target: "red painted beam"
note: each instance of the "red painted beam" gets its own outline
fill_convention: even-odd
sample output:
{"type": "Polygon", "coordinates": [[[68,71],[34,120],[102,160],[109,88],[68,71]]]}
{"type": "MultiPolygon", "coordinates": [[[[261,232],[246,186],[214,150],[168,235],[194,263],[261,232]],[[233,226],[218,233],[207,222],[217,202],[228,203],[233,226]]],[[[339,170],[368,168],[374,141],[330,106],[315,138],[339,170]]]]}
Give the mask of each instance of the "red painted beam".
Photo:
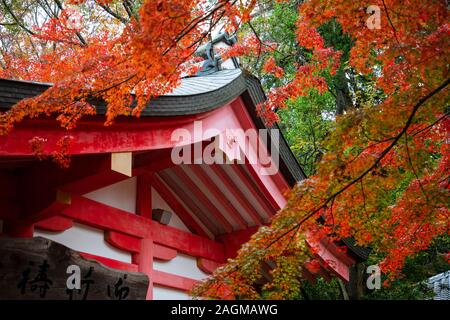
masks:
{"type": "Polygon", "coordinates": [[[81,157],[73,157],[70,168],[66,169],[61,168],[56,164],[50,161],[36,162],[27,167],[21,169],[18,174],[14,177],[14,181],[8,180],[9,189],[4,183],[0,184],[0,192],[5,195],[9,194],[13,191],[15,198],[11,198],[5,199],[4,196],[0,196],[0,210],[9,213],[4,219],[21,220],[25,220],[32,223],[47,219],[61,212],[70,202],[70,194],[82,194],[128,178],[127,176],[118,173],[111,170],[111,154],[106,155],[92,155],[81,157]],[[17,199],[26,195],[26,201],[17,199]]]}
{"type": "Polygon", "coordinates": [[[191,165],[189,167],[196,176],[208,189],[213,195],[227,211],[232,217],[235,222],[239,225],[240,229],[244,229],[248,227],[247,223],[243,217],[225,196],[224,190],[220,190],[214,182],[199,165],[191,165]]]}
{"type": "Polygon", "coordinates": [[[205,227],[214,235],[220,234],[223,229],[219,229],[212,221],[212,217],[209,215],[203,212],[203,210],[198,206],[196,201],[188,191],[183,188],[170,177],[167,173],[163,172],[159,172],[158,175],[163,181],[178,197],[178,198],[183,199],[183,202],[190,211],[195,214],[205,227]]]}
{"type": "Polygon", "coordinates": [[[256,225],[260,225],[264,224],[263,218],[257,213],[257,211],[243,194],[232,180],[224,170],[221,165],[214,164],[211,167],[220,179],[222,183],[226,186],[228,192],[229,192],[236,198],[239,203],[246,211],[252,218],[256,225]]]}
{"type": "MultiPolygon", "coordinates": [[[[279,171],[273,175],[267,176],[266,183],[264,183],[261,175],[256,171],[264,168],[260,162],[255,163],[251,163],[248,158],[250,154],[246,154],[245,164],[249,168],[250,173],[260,186],[264,186],[263,190],[269,191],[266,195],[276,210],[284,206],[284,197],[278,197],[278,202],[270,191],[271,183],[266,184],[270,178],[274,182],[276,187],[281,193],[290,189],[289,185],[279,171]]],[[[237,117],[242,128],[245,130],[251,129],[256,130],[258,129],[252,119],[242,98],[238,96],[231,104],[232,109],[237,117]]],[[[253,146],[254,150],[258,150],[258,148],[264,148],[268,150],[267,145],[260,139],[258,139],[257,144],[253,146]]],[[[254,158],[258,158],[256,153],[253,154],[254,158]]]]}
{"type": "Polygon", "coordinates": [[[154,280],[152,281],[156,284],[163,286],[181,290],[185,291],[189,291],[199,281],[181,276],[172,274],[157,270],[154,270],[153,273],[154,280]]]}
{"type": "Polygon", "coordinates": [[[340,251],[338,256],[336,255],[337,249],[333,248],[334,244],[330,242],[325,245],[320,241],[309,240],[307,239],[307,244],[316,252],[316,256],[325,268],[329,269],[344,281],[348,282],[350,278],[350,270],[351,264],[346,264],[351,260],[342,258],[342,254],[340,251]]]}
{"type": "Polygon", "coordinates": [[[90,253],[80,252],[80,256],[86,259],[90,260],[94,260],[99,262],[110,268],[127,271],[132,272],[138,272],[138,267],[136,264],[132,264],[100,256],[91,254],[90,253]]]}
{"type": "Polygon", "coordinates": [[[155,243],[154,246],[154,258],[160,260],[165,261],[169,261],[173,259],[177,256],[177,251],[173,249],[155,243]]]}
{"type": "MultiPolygon", "coordinates": [[[[140,249],[140,243],[141,239],[132,236],[117,232],[111,231],[105,231],[105,240],[110,244],[119,249],[133,253],[139,253],[140,249]]],[[[176,257],[177,251],[159,244],[154,243],[153,246],[154,258],[165,261],[169,261],[176,257]]]]}
{"type": "Polygon", "coordinates": [[[146,173],[137,176],[136,197],[136,214],[149,219],[152,219],[152,199],[151,190],[152,178],[152,174],[146,173]]]}
{"type": "MultiPolygon", "coordinates": [[[[152,274],[153,284],[157,284],[163,286],[180,290],[187,291],[191,290],[192,288],[198,281],[193,279],[157,270],[152,270],[152,274]]],[[[137,264],[132,264],[91,254],[82,252],[80,252],[80,256],[86,259],[90,260],[94,260],[99,262],[110,268],[132,272],[140,272],[139,268],[137,264]]],[[[148,286],[152,289],[153,286],[148,286]]]]}
{"type": "Polygon", "coordinates": [[[199,269],[208,274],[212,274],[217,268],[223,265],[223,263],[220,263],[203,258],[197,258],[197,265],[199,269]]]}
{"type": "Polygon", "coordinates": [[[173,209],[190,231],[201,236],[205,237],[209,237],[207,233],[203,229],[191,215],[184,207],[171,190],[161,181],[160,177],[155,175],[153,182],[153,186],[155,189],[161,196],[169,205],[173,209]]]}
{"type": "Polygon", "coordinates": [[[172,160],[171,156],[172,148],[169,149],[153,150],[147,152],[135,154],[133,157],[133,175],[139,175],[143,173],[152,173],[160,171],[175,165],[172,160]]]}
{"type": "MultiPolygon", "coordinates": [[[[194,139],[189,143],[193,143],[210,138],[194,134],[194,121],[202,120],[203,129],[215,128],[221,131],[229,127],[231,114],[229,104],[222,107],[202,114],[168,117],[124,117],[116,119],[113,126],[104,127],[104,117],[100,116],[86,117],[80,120],[77,125],[70,133],[73,138],[69,151],[70,154],[84,154],[143,151],[172,148],[179,142],[171,138],[175,129],[186,129],[194,139]]],[[[9,134],[0,137],[0,156],[33,156],[29,141],[36,136],[48,139],[44,147],[44,152],[51,152],[58,148],[57,143],[60,139],[68,135],[68,131],[61,127],[55,119],[26,119],[17,124],[9,134]]]]}
{"type": "Polygon", "coordinates": [[[43,189],[56,189],[73,194],[84,194],[129,178],[128,176],[111,170],[111,154],[97,154],[95,155],[87,155],[80,157],[73,157],[69,168],[65,169],[50,161],[39,162],[32,166],[23,170],[21,177],[21,185],[26,186],[36,186],[36,181],[39,181],[38,188],[43,189]]]}
{"type": "MultiPolygon", "coordinates": [[[[254,164],[247,163],[247,161],[246,160],[245,166],[248,170],[248,171],[261,192],[263,193],[265,197],[269,202],[272,208],[276,211],[278,211],[282,207],[277,201],[262,179],[259,173],[257,172],[254,164]]],[[[243,167],[238,165],[239,169],[245,171],[243,167]]],[[[270,176],[265,176],[269,177],[270,180],[270,176]]],[[[276,191],[280,191],[282,190],[278,190],[276,191]]]]}
{"type": "Polygon", "coordinates": [[[174,249],[180,252],[196,257],[202,257],[219,262],[225,262],[224,249],[225,251],[223,244],[191,234],[179,230],[172,227],[159,224],[155,224],[154,229],[153,238],[155,242],[174,249]]]}
{"type": "Polygon", "coordinates": [[[59,214],[61,211],[70,206],[71,200],[70,195],[59,190],[50,190],[46,190],[36,191],[37,192],[29,195],[26,201],[24,201],[21,207],[21,211],[20,216],[17,217],[17,221],[26,224],[34,223],[43,220],[47,219],[59,214]]]}
{"type": "Polygon", "coordinates": [[[153,297],[153,284],[154,280],[153,273],[154,272],[153,267],[153,241],[149,238],[145,238],[140,241],[141,246],[140,249],[139,254],[136,255],[135,258],[137,262],[139,271],[148,275],[149,281],[149,285],[146,298],[147,300],[151,300],[153,297]]]}
{"type": "Polygon", "coordinates": [[[48,219],[40,221],[34,225],[36,228],[49,231],[57,232],[61,232],[66,230],[72,227],[74,222],[70,219],[60,216],[55,216],[48,219]]]}
{"type": "Polygon", "coordinates": [[[158,223],[152,223],[147,219],[107,205],[79,196],[73,196],[71,206],[62,211],[62,215],[82,223],[101,229],[120,232],[138,238],[152,238],[154,242],[187,254],[196,257],[201,257],[220,262],[225,261],[223,244],[214,241],[207,238],[185,232],[169,226],[162,225],[158,223]]]}
{"type": "Polygon", "coordinates": [[[342,262],[349,266],[356,264],[356,261],[349,255],[345,252],[340,249],[336,243],[327,238],[322,238],[320,241],[321,244],[342,262]]]}
{"type": "Polygon", "coordinates": [[[106,229],[126,233],[141,238],[150,237],[152,232],[152,225],[151,220],[136,215],[86,198],[81,196],[73,196],[71,205],[62,211],[62,214],[67,217],[91,226],[102,229],[106,229]]]}
{"type": "Polygon", "coordinates": [[[224,230],[228,233],[233,231],[233,227],[224,216],[214,205],[203,192],[179,166],[177,166],[172,168],[173,172],[177,177],[187,188],[191,192],[193,196],[199,200],[220,224],[224,230]]]}
{"type": "Polygon", "coordinates": [[[121,250],[133,253],[139,253],[140,249],[140,243],[141,239],[133,236],[124,234],[120,232],[111,231],[107,229],[104,233],[104,238],[106,242],[115,247],[121,250]]]}
{"type": "Polygon", "coordinates": [[[3,220],[2,234],[8,236],[8,237],[19,238],[32,238],[34,234],[34,225],[32,224],[27,224],[20,222],[8,220],[3,220]]]}

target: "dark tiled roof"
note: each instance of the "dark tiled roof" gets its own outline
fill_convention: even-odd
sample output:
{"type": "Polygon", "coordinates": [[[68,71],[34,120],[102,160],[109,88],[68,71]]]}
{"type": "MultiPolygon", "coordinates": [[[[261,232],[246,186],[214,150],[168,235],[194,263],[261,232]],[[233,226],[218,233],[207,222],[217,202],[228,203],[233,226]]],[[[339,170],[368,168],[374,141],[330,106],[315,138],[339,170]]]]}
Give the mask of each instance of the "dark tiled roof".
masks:
{"type": "Polygon", "coordinates": [[[351,252],[358,260],[363,261],[367,260],[370,254],[372,249],[368,247],[364,247],[356,245],[356,241],[352,238],[343,238],[341,241],[349,248],[351,252]]]}

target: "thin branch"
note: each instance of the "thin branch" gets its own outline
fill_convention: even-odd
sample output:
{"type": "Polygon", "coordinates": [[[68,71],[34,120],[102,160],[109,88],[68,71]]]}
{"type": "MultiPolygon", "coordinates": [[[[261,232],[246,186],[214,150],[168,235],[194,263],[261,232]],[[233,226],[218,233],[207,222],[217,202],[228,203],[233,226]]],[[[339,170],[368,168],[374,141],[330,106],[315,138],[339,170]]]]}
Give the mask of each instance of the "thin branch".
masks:
{"type": "Polygon", "coordinates": [[[450,112],[448,112],[446,113],[435,121],[429,125],[411,134],[410,135],[414,137],[415,136],[420,134],[421,133],[430,129],[438,123],[446,118],[450,115],[450,112]]]}
{"type": "Polygon", "coordinates": [[[427,195],[420,180],[416,170],[413,164],[409,149],[408,142],[408,136],[406,132],[405,134],[405,146],[408,159],[408,162],[412,170],[415,177],[419,184],[419,186],[427,202],[428,204],[429,202],[429,200],[427,195]]]}
{"type": "Polygon", "coordinates": [[[123,2],[122,0],[122,4],[128,15],[130,19],[133,17],[133,14],[129,4],[128,1],[124,0],[123,2]]]}
{"type": "MultiPolygon", "coordinates": [[[[86,41],[79,31],[75,31],[75,33],[79,40],[83,46],[87,46],[87,42],[86,41]]],[[[60,0],[54,0],[55,3],[62,12],[64,9],[60,0]]],[[[55,15],[55,18],[59,19],[59,17],[55,15]]]]}
{"type": "MultiPolygon", "coordinates": [[[[225,1],[224,1],[219,4],[215,5],[213,9],[206,14],[202,16],[197,17],[191,20],[178,35],[176,39],[174,39],[174,42],[164,51],[162,55],[164,56],[183,38],[188,34],[197,26],[202,22],[206,20],[212,15],[220,9],[224,7],[229,1],[229,0],[225,1]]],[[[231,4],[232,5],[238,0],[234,0],[231,4]]]]}
{"type": "Polygon", "coordinates": [[[399,39],[397,35],[397,31],[390,17],[389,12],[384,0],[382,0],[382,1],[386,14],[389,24],[390,24],[393,31],[393,33],[397,43],[398,43],[399,47],[401,47],[401,45],[399,39]]]}
{"type": "Polygon", "coordinates": [[[255,60],[254,68],[257,69],[257,66],[260,60],[262,50],[263,42],[257,32],[249,20],[247,23],[249,27],[250,27],[253,32],[259,43],[258,50],[258,54],[256,62],[255,60]]]}
{"type": "Polygon", "coordinates": [[[16,23],[24,30],[31,35],[35,35],[36,34],[32,31],[22,23],[22,22],[15,14],[11,8],[7,3],[5,0],[1,0],[3,4],[3,5],[7,11],[11,16],[16,23]]]}
{"type": "Polygon", "coordinates": [[[5,26],[10,26],[17,25],[17,23],[15,22],[0,22],[0,25],[5,26]]]}
{"type": "Polygon", "coordinates": [[[119,14],[113,11],[108,5],[102,4],[97,1],[96,1],[99,6],[105,11],[112,16],[120,21],[124,24],[126,24],[130,21],[129,20],[123,17],[119,14]]]}

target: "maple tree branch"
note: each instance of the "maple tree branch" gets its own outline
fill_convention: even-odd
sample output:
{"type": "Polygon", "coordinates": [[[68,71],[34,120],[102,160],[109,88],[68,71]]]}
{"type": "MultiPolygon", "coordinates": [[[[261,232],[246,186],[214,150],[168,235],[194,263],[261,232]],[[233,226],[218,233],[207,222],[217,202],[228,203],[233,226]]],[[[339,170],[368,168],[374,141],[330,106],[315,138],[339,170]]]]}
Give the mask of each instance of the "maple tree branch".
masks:
{"type": "Polygon", "coordinates": [[[133,15],[132,11],[130,7],[130,5],[127,0],[123,0],[125,1],[122,1],[122,4],[128,15],[130,19],[134,16],[133,15]]]}
{"type": "Polygon", "coordinates": [[[364,212],[367,218],[369,218],[368,212],[367,211],[366,200],[366,196],[363,183],[363,178],[359,181],[360,183],[360,185],[363,198],[363,202],[364,212]]]}
{"type": "Polygon", "coordinates": [[[415,177],[419,184],[419,186],[428,204],[429,202],[429,200],[427,194],[426,194],[421,181],[420,180],[418,174],[412,161],[408,144],[408,135],[409,134],[405,133],[405,146],[409,164],[415,177]]]}
{"type": "MultiPolygon", "coordinates": [[[[216,12],[225,6],[225,4],[229,2],[229,0],[225,0],[227,1],[223,1],[216,5],[206,14],[202,16],[199,16],[191,20],[180,32],[171,45],[164,51],[162,55],[164,56],[182,39],[187,35],[200,23],[206,20],[216,12]]],[[[237,0],[234,0],[231,4],[231,5],[235,4],[237,0]]]]}
{"type": "Polygon", "coordinates": [[[8,22],[0,22],[0,25],[5,26],[10,26],[17,25],[17,23],[15,22],[10,23],[8,22]]]}
{"type": "Polygon", "coordinates": [[[113,17],[117,19],[123,23],[123,24],[127,24],[129,21],[129,20],[123,17],[119,14],[113,11],[108,5],[99,3],[97,0],[96,1],[96,2],[102,9],[113,17]]]}
{"type": "Polygon", "coordinates": [[[421,133],[430,129],[441,121],[448,117],[450,114],[450,112],[448,112],[446,113],[435,121],[429,125],[409,135],[414,136],[419,135],[421,133]]]}
{"type": "MultiPolygon", "coordinates": [[[[203,41],[209,34],[210,42],[212,42],[211,35],[212,30],[223,17],[225,13],[225,11],[223,11],[219,14],[221,15],[217,18],[215,22],[211,20],[213,19],[213,15],[211,15],[211,19],[210,26],[208,32],[204,34],[198,39],[188,46],[189,49],[197,45],[200,45],[203,41]]],[[[196,49],[195,51],[192,53],[195,53],[196,49]]]]}
{"type": "Polygon", "coordinates": [[[400,48],[401,48],[401,46],[397,33],[397,31],[390,17],[387,6],[384,0],[382,0],[383,6],[386,13],[387,19],[393,31],[394,36],[400,48]]]}
{"type": "Polygon", "coordinates": [[[25,26],[15,14],[11,8],[7,3],[5,0],[1,0],[3,5],[8,13],[10,14],[13,19],[16,23],[18,25],[24,30],[31,35],[35,35],[35,33],[25,26]]]}
{"type": "MultiPolygon", "coordinates": [[[[79,40],[83,46],[87,46],[87,42],[86,41],[79,31],[75,31],[75,33],[79,40]]],[[[64,9],[60,0],[54,0],[54,1],[60,10],[63,11],[64,9]]],[[[55,18],[59,19],[59,17],[55,16],[55,18]]]]}
{"type": "Polygon", "coordinates": [[[403,135],[405,135],[413,120],[419,108],[435,95],[441,91],[445,88],[450,84],[450,77],[438,87],[423,97],[414,105],[410,114],[403,128],[397,135],[389,146],[383,150],[383,151],[370,167],[365,170],[357,177],[344,186],[326,199],[324,201],[321,205],[317,207],[303,217],[300,221],[296,223],[291,227],[275,239],[269,243],[269,245],[265,248],[267,249],[279,240],[291,232],[296,229],[299,230],[301,225],[312,217],[318,212],[322,209],[326,207],[332,200],[344,192],[356,183],[362,179],[376,167],[381,161],[393,148],[396,145],[403,135]]]}
{"type": "Polygon", "coordinates": [[[258,50],[258,54],[257,59],[254,64],[254,65],[255,70],[260,60],[261,56],[262,49],[263,43],[263,42],[255,29],[250,21],[247,22],[248,25],[251,29],[257,39],[259,43],[258,50]]]}

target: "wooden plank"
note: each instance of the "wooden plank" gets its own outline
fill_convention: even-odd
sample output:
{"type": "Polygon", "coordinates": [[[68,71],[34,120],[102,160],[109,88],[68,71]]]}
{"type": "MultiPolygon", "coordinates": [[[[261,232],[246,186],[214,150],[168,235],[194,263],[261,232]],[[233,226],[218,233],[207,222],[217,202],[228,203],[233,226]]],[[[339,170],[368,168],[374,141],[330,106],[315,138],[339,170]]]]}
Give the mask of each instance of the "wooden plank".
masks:
{"type": "MultiPolygon", "coordinates": [[[[119,249],[133,253],[139,253],[140,249],[140,239],[135,237],[112,231],[105,231],[105,240],[110,244],[114,246],[119,249]]],[[[154,257],[156,259],[165,261],[169,261],[176,257],[178,251],[172,249],[156,243],[153,245],[154,257]]]]}
{"type": "Polygon", "coordinates": [[[227,232],[233,232],[233,227],[230,223],[225,217],[214,205],[208,198],[204,193],[191,179],[183,170],[181,167],[178,166],[171,169],[180,181],[186,186],[190,193],[204,205],[217,222],[219,222],[223,229],[227,232]]]}
{"type": "Polygon", "coordinates": [[[202,257],[219,262],[225,262],[224,249],[224,245],[220,243],[191,234],[179,230],[169,226],[159,225],[154,227],[153,240],[155,242],[174,249],[180,252],[196,257],[202,257]]]}
{"type": "Polygon", "coordinates": [[[210,167],[217,175],[221,180],[221,182],[225,185],[227,189],[234,197],[252,218],[256,225],[260,225],[264,224],[263,218],[261,216],[248,200],[243,194],[232,180],[224,170],[223,165],[214,164],[210,167]]]}
{"type": "Polygon", "coordinates": [[[74,196],[72,200],[71,206],[62,211],[62,215],[77,221],[100,229],[119,232],[138,238],[152,238],[154,242],[187,254],[197,257],[202,257],[220,262],[224,261],[224,245],[207,238],[185,232],[169,226],[165,226],[134,214],[129,213],[123,210],[111,207],[101,203],[79,196],[74,196]]]}
{"type": "Polygon", "coordinates": [[[232,217],[234,221],[238,224],[240,229],[244,229],[248,227],[247,223],[243,217],[227,198],[226,198],[224,190],[220,190],[215,183],[201,167],[200,165],[191,165],[189,167],[196,176],[208,189],[222,206],[232,217]]]}
{"type": "Polygon", "coordinates": [[[213,235],[216,235],[222,233],[223,229],[219,229],[212,221],[212,217],[203,211],[198,204],[198,202],[190,195],[189,190],[186,190],[183,188],[173,179],[165,172],[159,172],[158,175],[167,186],[181,199],[183,199],[183,202],[186,206],[200,221],[213,235]]]}

